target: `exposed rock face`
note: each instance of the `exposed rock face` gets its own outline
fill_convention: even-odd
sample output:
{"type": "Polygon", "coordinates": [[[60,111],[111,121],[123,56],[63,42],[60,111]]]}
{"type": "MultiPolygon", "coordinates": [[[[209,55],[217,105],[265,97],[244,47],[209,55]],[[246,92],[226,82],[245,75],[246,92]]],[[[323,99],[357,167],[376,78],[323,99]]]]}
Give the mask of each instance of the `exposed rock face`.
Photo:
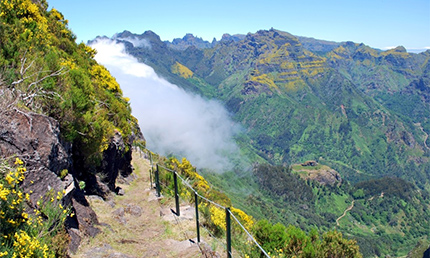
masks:
{"type": "Polygon", "coordinates": [[[41,197],[51,190],[58,192],[58,191],[67,190],[66,195],[72,193],[74,188],[74,184],[72,176],[68,174],[62,181],[59,176],[62,171],[71,167],[70,150],[70,145],[62,143],[60,139],[60,134],[59,125],[57,121],[44,115],[28,112],[24,112],[17,109],[0,112],[0,156],[6,158],[16,156],[23,160],[28,171],[22,187],[28,191],[34,191],[31,195],[31,202],[34,203],[41,197]]]}
{"type": "Polygon", "coordinates": [[[339,173],[333,169],[329,167],[324,165],[319,165],[316,161],[307,161],[301,164],[299,169],[296,169],[297,172],[301,172],[300,175],[303,179],[308,180],[313,180],[317,182],[322,185],[332,185],[330,186],[339,185],[342,183],[342,179],[339,173]]]}
{"type": "Polygon", "coordinates": [[[340,184],[342,181],[342,180],[338,172],[332,169],[328,169],[326,170],[322,170],[317,172],[312,175],[311,173],[310,175],[310,179],[315,180],[321,184],[322,185],[330,185],[332,186],[336,184],[340,184]]]}
{"type": "Polygon", "coordinates": [[[132,154],[132,150],[131,146],[126,146],[120,133],[116,132],[112,138],[108,148],[104,153],[103,157],[104,156],[100,170],[106,178],[103,181],[107,183],[108,186],[111,191],[115,191],[116,186],[115,185],[116,180],[119,175],[126,177],[132,173],[133,169],[131,165],[132,154]]]}
{"type": "MultiPolygon", "coordinates": [[[[93,226],[98,223],[96,214],[90,207],[85,197],[81,191],[75,189],[75,180],[71,173],[65,173],[65,170],[72,170],[71,145],[61,141],[59,125],[57,121],[47,116],[35,113],[13,109],[0,112],[0,157],[5,158],[9,158],[18,157],[25,162],[27,170],[24,181],[21,186],[25,192],[30,193],[30,205],[34,207],[40,197],[45,197],[51,190],[55,194],[60,191],[67,191],[62,201],[66,204],[71,204],[76,215],[73,219],[69,217],[66,224],[71,240],[69,247],[72,252],[77,250],[82,236],[94,236],[100,231],[93,226]]],[[[127,167],[124,163],[121,167],[127,167]]]]}

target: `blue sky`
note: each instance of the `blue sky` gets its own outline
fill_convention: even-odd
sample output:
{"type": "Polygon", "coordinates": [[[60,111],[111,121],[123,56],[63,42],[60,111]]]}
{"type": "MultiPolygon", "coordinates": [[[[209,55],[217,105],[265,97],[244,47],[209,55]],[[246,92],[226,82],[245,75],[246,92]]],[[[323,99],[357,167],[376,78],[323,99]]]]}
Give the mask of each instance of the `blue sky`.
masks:
{"type": "Polygon", "coordinates": [[[357,43],[363,43],[372,47],[383,49],[402,45],[409,50],[430,48],[430,0],[274,0],[249,0],[245,1],[225,0],[210,1],[200,0],[155,0],[151,1],[133,0],[107,0],[103,1],[91,0],[76,0],[72,1],[60,0],[48,0],[49,5],[62,12],[69,21],[69,26],[78,38],[78,42],[90,40],[99,35],[111,36],[116,33],[126,30],[140,34],[147,30],[151,30],[160,36],[162,40],[171,40],[175,38],[181,38],[187,33],[191,33],[206,40],[211,41],[214,37],[220,39],[223,33],[240,34],[253,33],[261,29],[268,29],[273,28],[301,36],[305,36],[334,41],[353,41],[357,43]]]}

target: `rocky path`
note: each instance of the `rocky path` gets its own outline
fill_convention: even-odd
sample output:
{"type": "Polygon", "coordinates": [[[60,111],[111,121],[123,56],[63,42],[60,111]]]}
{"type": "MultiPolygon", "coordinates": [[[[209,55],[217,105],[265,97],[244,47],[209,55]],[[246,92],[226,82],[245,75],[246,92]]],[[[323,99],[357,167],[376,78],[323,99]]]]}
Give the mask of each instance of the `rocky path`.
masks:
{"type": "Polygon", "coordinates": [[[118,184],[125,192],[125,196],[113,196],[111,201],[104,201],[100,198],[95,196],[89,197],[91,205],[97,214],[102,232],[93,239],[88,239],[83,242],[78,251],[73,257],[101,258],[106,257],[113,258],[154,257],[166,258],[171,257],[202,257],[199,247],[187,240],[195,235],[195,221],[192,215],[175,218],[168,208],[161,204],[170,201],[155,197],[155,192],[150,188],[149,177],[150,162],[134,154],[133,161],[137,178],[130,185],[124,184],[118,184]]]}
{"type": "Polygon", "coordinates": [[[345,215],[346,217],[347,212],[351,210],[352,210],[352,209],[354,206],[355,201],[354,199],[351,203],[351,205],[346,209],[345,210],[343,214],[344,215],[342,215],[338,218],[336,220],[337,226],[340,226],[339,222],[341,218],[342,219],[345,215]]]}

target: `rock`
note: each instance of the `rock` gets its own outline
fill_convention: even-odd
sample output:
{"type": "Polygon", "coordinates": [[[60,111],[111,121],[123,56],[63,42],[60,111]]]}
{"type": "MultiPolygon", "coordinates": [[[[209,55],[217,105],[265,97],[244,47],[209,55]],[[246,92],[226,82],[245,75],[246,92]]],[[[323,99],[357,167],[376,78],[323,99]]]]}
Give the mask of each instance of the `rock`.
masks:
{"type": "Polygon", "coordinates": [[[329,185],[333,186],[337,184],[341,184],[342,182],[342,180],[340,174],[336,171],[332,169],[322,169],[318,171],[316,171],[312,174],[310,174],[309,178],[318,182],[322,185],[329,185]]]}
{"type": "Polygon", "coordinates": [[[93,226],[99,224],[96,213],[92,210],[82,191],[77,190],[72,198],[72,202],[74,209],[76,221],[78,226],[79,230],[83,235],[93,237],[100,233],[100,230],[93,226]]]}
{"type": "Polygon", "coordinates": [[[76,251],[77,251],[81,241],[81,237],[78,229],[74,228],[71,228],[67,230],[70,237],[70,241],[68,246],[69,250],[72,254],[76,253],[76,251]]]}
{"type": "Polygon", "coordinates": [[[125,217],[125,211],[123,207],[122,207],[120,208],[119,208],[112,212],[113,217],[121,224],[126,224],[127,222],[127,221],[125,217]]]}
{"type": "Polygon", "coordinates": [[[38,199],[45,196],[47,192],[51,191],[58,192],[67,189],[67,194],[71,194],[75,188],[72,177],[68,175],[62,181],[59,176],[63,170],[67,170],[71,168],[71,145],[61,141],[59,123],[55,120],[45,115],[13,109],[0,112],[0,157],[7,158],[16,156],[23,160],[27,169],[26,177],[21,187],[27,192],[33,191],[30,197],[33,208],[38,199]]]}
{"type": "Polygon", "coordinates": [[[116,187],[115,192],[117,195],[123,196],[125,194],[125,190],[120,187],[116,187]]]}
{"type": "Polygon", "coordinates": [[[132,155],[131,146],[126,146],[123,140],[122,136],[119,132],[115,132],[114,136],[111,139],[107,150],[104,151],[102,164],[99,170],[103,174],[104,180],[103,180],[107,185],[111,191],[115,191],[116,186],[115,185],[117,178],[120,173],[124,178],[131,174],[133,170],[131,164],[132,155]]]}
{"type": "Polygon", "coordinates": [[[88,177],[85,188],[86,194],[91,195],[98,195],[106,201],[112,199],[112,193],[108,186],[102,181],[99,175],[92,175],[88,177]]]}
{"type": "Polygon", "coordinates": [[[131,214],[132,216],[139,217],[142,215],[142,208],[136,205],[132,204],[127,204],[125,210],[125,212],[131,214]]]}

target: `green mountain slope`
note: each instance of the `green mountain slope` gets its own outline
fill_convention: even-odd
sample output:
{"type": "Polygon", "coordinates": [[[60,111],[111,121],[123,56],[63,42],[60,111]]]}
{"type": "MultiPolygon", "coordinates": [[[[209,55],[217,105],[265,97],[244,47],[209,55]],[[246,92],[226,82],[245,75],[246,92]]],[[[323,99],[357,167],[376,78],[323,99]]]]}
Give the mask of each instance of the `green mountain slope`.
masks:
{"type": "Polygon", "coordinates": [[[165,47],[164,43],[150,37],[152,48],[135,48],[129,45],[128,51],[154,68],[173,82],[192,91],[223,100],[236,119],[246,126],[252,147],[257,150],[259,155],[273,163],[301,162],[308,159],[321,159],[339,170],[343,176],[356,182],[371,176],[392,175],[408,178],[423,178],[418,182],[421,186],[428,182],[429,151],[424,142],[425,135],[430,131],[428,127],[428,90],[425,72],[429,57],[428,53],[410,54],[399,48],[383,52],[350,42],[345,43],[323,56],[306,50],[297,38],[290,34],[274,30],[249,34],[241,41],[220,42],[214,48],[202,49],[190,47],[183,51],[176,51],[165,47]],[[193,72],[193,76],[187,79],[171,72],[176,61],[193,72]],[[422,128],[412,123],[421,123],[422,128]]]}
{"type": "Polygon", "coordinates": [[[419,239],[429,235],[429,203],[428,194],[430,183],[429,114],[429,51],[419,54],[409,54],[401,47],[386,51],[375,50],[364,45],[350,42],[334,44],[303,39],[307,47],[302,46],[300,39],[288,33],[271,29],[247,35],[241,40],[221,41],[210,48],[189,47],[184,50],[170,49],[151,32],[133,36],[149,39],[152,47],[134,47],[126,42],[128,52],[152,67],[170,81],[190,91],[221,100],[232,113],[235,120],[241,123],[246,130],[238,139],[241,149],[254,162],[277,165],[299,163],[312,159],[337,171],[344,181],[340,186],[323,186],[301,179],[289,178],[298,185],[302,185],[295,195],[294,185],[285,184],[279,186],[289,190],[273,193],[274,183],[284,175],[275,167],[266,168],[267,176],[260,178],[260,174],[235,176],[233,172],[220,176],[214,175],[211,179],[228,192],[237,196],[237,200],[248,200],[242,207],[255,217],[261,216],[310,229],[313,225],[322,228],[337,227],[351,236],[358,239],[367,256],[386,254],[402,255],[419,239]],[[368,184],[378,179],[386,189],[380,189],[379,194],[391,191],[387,182],[404,184],[411,187],[402,190],[410,195],[386,195],[375,203],[368,200],[372,197],[361,184],[368,184]],[[345,213],[348,223],[336,224],[336,220],[354,201],[355,208],[345,213]],[[253,194],[232,188],[244,184],[240,182],[250,182],[253,194]],[[228,178],[228,182],[223,181],[220,177],[228,178]]]}

